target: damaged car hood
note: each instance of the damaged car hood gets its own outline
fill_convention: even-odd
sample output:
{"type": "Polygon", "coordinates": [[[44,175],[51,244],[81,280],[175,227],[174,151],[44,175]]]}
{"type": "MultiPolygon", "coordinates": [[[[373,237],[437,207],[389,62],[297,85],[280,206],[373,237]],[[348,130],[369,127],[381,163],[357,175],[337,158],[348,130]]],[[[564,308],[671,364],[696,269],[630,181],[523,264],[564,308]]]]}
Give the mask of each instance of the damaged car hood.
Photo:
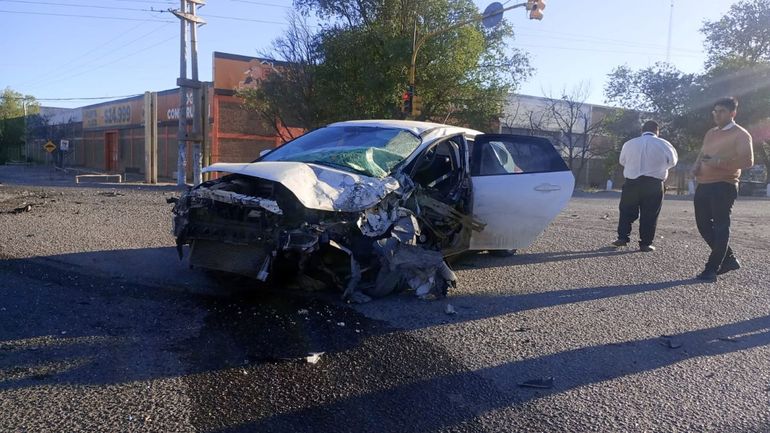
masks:
{"type": "Polygon", "coordinates": [[[221,172],[237,174],[278,182],[290,190],[305,207],[318,210],[348,212],[359,212],[372,207],[389,194],[399,189],[400,183],[393,177],[377,178],[361,175],[316,164],[290,161],[262,161],[249,163],[217,163],[203,169],[203,172],[221,172]]]}

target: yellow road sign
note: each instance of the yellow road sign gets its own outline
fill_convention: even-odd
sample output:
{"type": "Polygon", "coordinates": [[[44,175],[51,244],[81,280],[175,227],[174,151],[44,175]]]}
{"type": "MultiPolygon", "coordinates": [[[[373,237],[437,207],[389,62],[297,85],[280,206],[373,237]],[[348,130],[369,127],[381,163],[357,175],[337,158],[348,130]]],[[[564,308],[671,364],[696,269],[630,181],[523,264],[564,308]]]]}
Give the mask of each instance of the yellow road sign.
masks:
{"type": "Polygon", "coordinates": [[[52,153],[56,148],[56,146],[53,142],[49,140],[43,147],[48,153],[52,153]]]}

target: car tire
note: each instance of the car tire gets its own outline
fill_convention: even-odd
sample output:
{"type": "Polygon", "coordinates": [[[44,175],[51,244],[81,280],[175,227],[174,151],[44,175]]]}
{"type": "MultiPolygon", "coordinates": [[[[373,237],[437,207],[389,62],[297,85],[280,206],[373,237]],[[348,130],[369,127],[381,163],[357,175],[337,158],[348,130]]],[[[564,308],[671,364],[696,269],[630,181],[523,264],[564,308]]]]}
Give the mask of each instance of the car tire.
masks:
{"type": "Polygon", "coordinates": [[[488,254],[494,257],[510,257],[516,254],[517,250],[515,249],[510,249],[506,250],[488,250],[488,254]]]}

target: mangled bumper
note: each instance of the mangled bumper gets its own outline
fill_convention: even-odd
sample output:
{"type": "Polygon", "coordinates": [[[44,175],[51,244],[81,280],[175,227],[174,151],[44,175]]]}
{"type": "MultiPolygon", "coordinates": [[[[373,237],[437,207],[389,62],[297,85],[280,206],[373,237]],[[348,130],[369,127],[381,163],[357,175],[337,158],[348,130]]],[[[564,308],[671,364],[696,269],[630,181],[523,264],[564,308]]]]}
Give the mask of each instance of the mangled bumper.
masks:
{"type": "Polygon", "coordinates": [[[182,194],[174,208],[174,232],[181,257],[183,245],[191,245],[190,264],[195,267],[225,271],[250,276],[264,281],[283,270],[290,273],[338,287],[346,299],[362,303],[372,296],[383,296],[399,289],[413,289],[418,296],[443,296],[457,281],[435,242],[427,242],[420,223],[430,226],[428,216],[455,219],[461,224],[469,223],[475,230],[482,226],[463,215],[451,213],[439,203],[426,196],[421,199],[417,189],[408,177],[376,179],[333,171],[294,168],[292,177],[276,170],[263,172],[264,177],[254,177],[254,170],[242,170],[218,180],[205,183],[182,194]]]}

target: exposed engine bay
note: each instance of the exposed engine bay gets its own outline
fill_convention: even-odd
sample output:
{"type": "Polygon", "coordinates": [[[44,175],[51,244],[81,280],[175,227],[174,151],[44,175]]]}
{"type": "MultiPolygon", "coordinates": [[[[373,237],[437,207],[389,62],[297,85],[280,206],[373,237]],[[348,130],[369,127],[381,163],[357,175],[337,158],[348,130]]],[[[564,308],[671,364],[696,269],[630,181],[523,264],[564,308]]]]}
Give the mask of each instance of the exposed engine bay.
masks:
{"type": "Polygon", "coordinates": [[[337,288],[348,302],[363,302],[401,290],[412,290],[420,297],[443,297],[458,280],[444,258],[466,250],[473,230],[480,231],[485,225],[471,217],[471,185],[467,167],[466,141],[449,139],[436,144],[413,160],[382,177],[367,176],[325,164],[293,161],[261,162],[250,164],[215,164],[205,171],[230,173],[222,177],[202,183],[174,199],[174,233],[181,259],[184,245],[190,245],[190,266],[243,275],[267,282],[291,278],[308,288],[321,286],[337,288]]]}

